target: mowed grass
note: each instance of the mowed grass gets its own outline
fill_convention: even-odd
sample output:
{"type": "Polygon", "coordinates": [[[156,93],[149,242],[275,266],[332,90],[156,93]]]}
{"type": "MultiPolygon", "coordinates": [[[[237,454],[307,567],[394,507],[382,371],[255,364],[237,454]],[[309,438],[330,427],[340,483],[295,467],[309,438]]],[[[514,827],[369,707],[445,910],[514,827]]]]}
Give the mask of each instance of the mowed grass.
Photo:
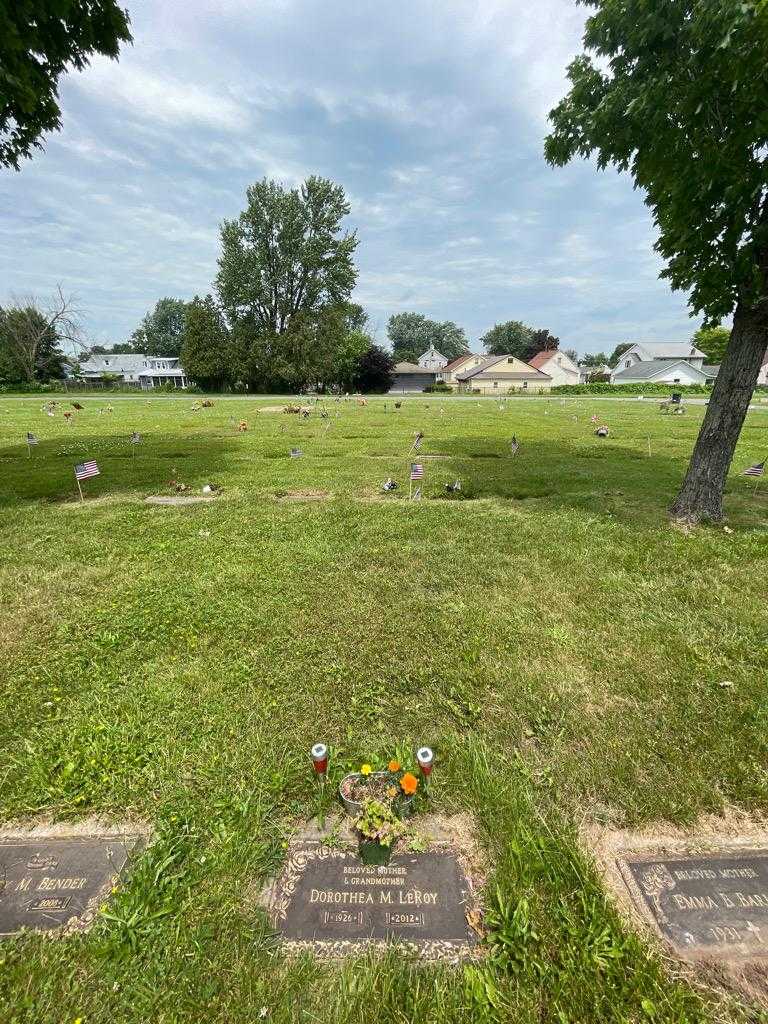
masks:
{"type": "Polygon", "coordinates": [[[661,416],[655,403],[533,399],[497,403],[444,399],[328,404],[330,421],[267,411],[276,400],[214,400],[213,408],[192,412],[193,397],[119,400],[85,399],[71,426],[41,413],[41,399],[0,399],[1,819],[135,816],[150,823],[157,839],[92,932],[58,942],[32,936],[0,944],[0,1020],[14,1024],[162,1022],[519,1022],[758,1020],[758,1011],[690,987],[657,952],[618,921],[576,839],[584,819],[620,826],[665,819],[683,823],[730,805],[759,812],[768,808],[765,609],[768,497],[737,472],[768,453],[768,411],[748,414],[726,500],[730,526],[684,533],[670,527],[664,512],[681,480],[704,410],[692,405],[684,417],[661,416]],[[318,739],[333,745],[337,778],[345,766],[387,756],[395,745],[431,744],[438,752],[430,809],[473,814],[489,861],[490,957],[470,967],[424,967],[398,952],[336,964],[284,959],[255,898],[280,861],[291,828],[319,810],[306,751],[318,739]],[[145,495],[165,492],[172,475],[197,491],[210,480],[224,488],[217,502],[185,508],[147,507],[145,495]],[[408,450],[415,430],[424,430],[424,501],[408,504],[408,450]],[[84,483],[86,503],[77,500],[73,463],[95,457],[102,476],[84,483]],[[290,502],[286,492],[327,490],[328,500],[290,502]],[[380,500],[379,484],[391,474],[401,490],[380,500]],[[612,430],[606,441],[594,437],[593,413],[612,430]],[[462,497],[447,498],[443,485],[459,477],[462,497]],[[41,438],[30,459],[23,439],[28,429],[41,438]],[[145,439],[135,451],[127,441],[133,429],[145,439]],[[508,452],[512,433],[522,446],[514,459],[508,452]]]}

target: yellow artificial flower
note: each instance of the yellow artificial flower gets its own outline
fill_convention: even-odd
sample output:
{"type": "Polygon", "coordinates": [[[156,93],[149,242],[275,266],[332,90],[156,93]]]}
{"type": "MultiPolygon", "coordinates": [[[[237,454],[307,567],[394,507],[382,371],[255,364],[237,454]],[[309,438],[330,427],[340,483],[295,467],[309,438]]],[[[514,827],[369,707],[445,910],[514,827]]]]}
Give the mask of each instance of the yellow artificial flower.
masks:
{"type": "Polygon", "coordinates": [[[361,766],[360,773],[364,776],[368,776],[372,771],[372,766],[366,763],[361,766]]]}

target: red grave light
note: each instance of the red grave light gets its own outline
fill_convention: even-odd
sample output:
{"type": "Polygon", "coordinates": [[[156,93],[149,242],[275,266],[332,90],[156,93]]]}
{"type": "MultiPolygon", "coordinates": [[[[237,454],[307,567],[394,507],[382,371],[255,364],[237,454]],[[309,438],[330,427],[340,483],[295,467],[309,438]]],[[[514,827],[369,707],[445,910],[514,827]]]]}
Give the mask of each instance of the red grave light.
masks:
{"type": "Polygon", "coordinates": [[[322,743],[316,743],[311,749],[311,756],[315,772],[320,775],[324,775],[327,771],[328,763],[328,746],[322,743]]]}
{"type": "Polygon", "coordinates": [[[424,776],[428,777],[431,773],[434,761],[434,753],[432,749],[424,745],[417,751],[416,756],[419,766],[424,776]]]}

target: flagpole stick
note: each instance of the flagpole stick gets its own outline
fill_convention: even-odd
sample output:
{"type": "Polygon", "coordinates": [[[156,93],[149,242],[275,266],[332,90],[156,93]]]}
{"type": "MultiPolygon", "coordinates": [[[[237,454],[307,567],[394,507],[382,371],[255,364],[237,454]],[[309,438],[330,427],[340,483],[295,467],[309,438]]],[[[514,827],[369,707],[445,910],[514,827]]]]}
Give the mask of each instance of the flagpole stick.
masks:
{"type": "Polygon", "coordinates": [[[81,480],[77,479],[77,484],[80,496],[80,500],[84,502],[84,498],[80,481],[81,480]]]}
{"type": "Polygon", "coordinates": [[[28,440],[27,444],[28,448],[28,458],[31,458],[31,445],[28,440]]]}

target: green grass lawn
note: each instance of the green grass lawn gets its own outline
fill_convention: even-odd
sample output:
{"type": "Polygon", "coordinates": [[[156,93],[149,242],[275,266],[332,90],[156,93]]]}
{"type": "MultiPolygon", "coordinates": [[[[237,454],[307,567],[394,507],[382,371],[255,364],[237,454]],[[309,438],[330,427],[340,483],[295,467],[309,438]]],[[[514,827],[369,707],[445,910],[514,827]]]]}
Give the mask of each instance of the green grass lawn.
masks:
{"type": "Polygon", "coordinates": [[[190,400],[132,398],[99,415],[107,400],[85,399],[72,427],[41,412],[42,399],[0,399],[0,588],[3,710],[0,716],[0,819],[133,815],[150,823],[157,838],[97,926],[86,935],[57,942],[33,936],[0,944],[0,1020],[14,1024],[241,1022],[315,1022],[526,1022],[758,1020],[757,1012],[694,990],[616,918],[575,838],[583,819],[623,826],[664,819],[682,823],[729,805],[764,811],[768,806],[765,612],[768,486],[737,474],[768,454],[768,411],[748,414],[726,500],[730,531],[704,528],[689,534],[670,528],[664,513],[681,479],[704,412],[698,405],[681,417],[662,416],[654,403],[542,400],[484,402],[412,399],[331,406],[331,424],[268,411],[275,400],[219,400],[195,413],[190,400]],[[318,739],[332,744],[336,767],[387,757],[395,745],[431,744],[437,752],[431,809],[472,813],[491,866],[491,957],[471,967],[424,967],[398,953],[335,964],[283,957],[253,896],[277,868],[290,830],[318,809],[307,750],[318,739]],[[145,495],[165,492],[172,475],[196,489],[212,479],[224,489],[217,502],[182,509],[145,506],[145,495]],[[407,450],[416,429],[424,430],[424,501],[407,502],[407,450]],[[91,457],[102,469],[79,503],[72,464],[91,457]],[[329,500],[293,502],[284,494],[309,488],[330,492],[329,500]],[[402,489],[379,500],[377,491],[389,474],[402,489]],[[594,437],[593,413],[612,430],[607,441],[594,437]],[[446,498],[444,485],[459,476],[462,498],[446,498]],[[28,429],[41,438],[30,459],[23,438],[28,429]],[[145,438],[134,455],[127,438],[133,429],[145,438]],[[508,456],[513,432],[522,448],[508,456]]]}

